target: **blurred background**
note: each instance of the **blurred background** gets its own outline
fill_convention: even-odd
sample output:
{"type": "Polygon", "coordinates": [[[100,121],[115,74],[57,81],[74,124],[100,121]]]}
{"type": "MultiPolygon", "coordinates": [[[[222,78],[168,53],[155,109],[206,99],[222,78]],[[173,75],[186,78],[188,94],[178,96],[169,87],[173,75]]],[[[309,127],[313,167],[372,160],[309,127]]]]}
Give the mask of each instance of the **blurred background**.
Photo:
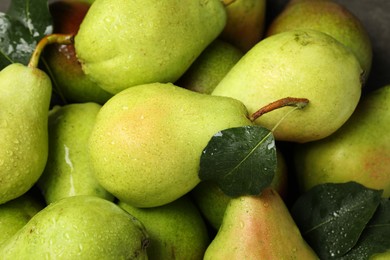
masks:
{"type": "MultiPolygon", "coordinates": [[[[372,70],[365,89],[367,91],[390,84],[390,48],[388,48],[388,44],[390,41],[390,0],[334,0],[334,1],[342,4],[346,7],[360,19],[367,30],[371,38],[373,47],[373,61],[372,70]]],[[[288,1],[289,0],[267,0],[267,19],[268,23],[280,12],[288,1]]],[[[6,12],[7,9],[11,0],[0,0],[0,12],[6,12]]],[[[49,0],[50,3],[57,0],[49,0]]]]}

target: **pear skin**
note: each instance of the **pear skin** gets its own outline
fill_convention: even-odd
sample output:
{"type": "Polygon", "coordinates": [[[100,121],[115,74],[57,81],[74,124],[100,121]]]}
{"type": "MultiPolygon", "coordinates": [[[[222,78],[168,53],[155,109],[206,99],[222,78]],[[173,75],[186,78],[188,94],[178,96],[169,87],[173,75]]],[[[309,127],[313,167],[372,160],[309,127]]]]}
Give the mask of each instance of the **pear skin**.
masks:
{"type": "Polygon", "coordinates": [[[300,232],[283,201],[276,191],[272,189],[265,189],[260,196],[243,196],[231,199],[225,213],[222,224],[217,234],[207,249],[204,258],[205,260],[226,259],[259,259],[257,260],[301,259],[310,260],[319,258],[302,237],[300,232]]]}
{"type": "Polygon", "coordinates": [[[312,143],[296,145],[294,152],[295,169],[298,181],[301,191],[305,191],[318,184],[330,182],[338,183],[351,181],[355,181],[369,188],[376,189],[383,189],[383,197],[390,198],[390,162],[388,159],[390,156],[390,122],[389,118],[390,110],[388,103],[390,99],[390,85],[388,85],[369,93],[363,97],[356,110],[349,120],[334,134],[324,139],[312,143]]]}
{"type": "Polygon", "coordinates": [[[0,73],[0,135],[1,139],[0,160],[0,204],[7,202],[20,196],[26,192],[34,185],[41,175],[44,169],[48,155],[48,115],[52,90],[50,78],[43,71],[17,63],[13,63],[3,69],[0,73]]]}

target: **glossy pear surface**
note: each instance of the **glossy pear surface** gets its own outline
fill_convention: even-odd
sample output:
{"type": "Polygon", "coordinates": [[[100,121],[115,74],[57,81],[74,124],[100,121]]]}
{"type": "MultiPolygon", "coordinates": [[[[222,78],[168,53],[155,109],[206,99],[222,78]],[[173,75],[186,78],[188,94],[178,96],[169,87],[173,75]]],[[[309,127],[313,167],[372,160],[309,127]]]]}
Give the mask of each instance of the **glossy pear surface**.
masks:
{"type": "Polygon", "coordinates": [[[198,184],[200,180],[198,175],[201,153],[213,135],[223,129],[253,124],[247,117],[247,110],[242,103],[234,99],[203,94],[181,88],[169,83],[152,83],[131,87],[117,94],[103,105],[97,117],[95,125],[90,138],[89,151],[92,163],[98,180],[102,186],[116,197],[132,206],[141,207],[151,207],[158,206],[171,202],[185,194],[198,184]]]}
{"type": "Polygon", "coordinates": [[[296,110],[286,116],[288,112],[296,108],[284,107],[267,113],[257,119],[256,123],[269,129],[273,128],[281,121],[273,133],[277,140],[297,142],[306,142],[321,139],[333,133],[348,119],[355,109],[361,94],[361,76],[362,70],[359,63],[353,54],[340,43],[325,33],[311,30],[290,30],[264,39],[243,56],[216,87],[211,95],[232,97],[241,101],[247,107],[250,114],[270,103],[285,97],[308,98],[310,103],[303,109],[296,110]]]}
{"type": "Polygon", "coordinates": [[[48,155],[48,115],[52,88],[50,79],[45,73],[38,69],[28,67],[22,64],[14,63],[4,68],[0,73],[0,147],[0,204],[16,198],[28,191],[35,183],[41,175],[45,166],[48,155]]]}
{"type": "Polygon", "coordinates": [[[203,1],[183,0],[168,0],[156,2],[151,0],[137,1],[120,0],[116,1],[106,0],[96,0],[91,7],[85,17],[75,38],[76,52],[85,73],[95,80],[103,89],[114,94],[122,90],[135,85],[157,82],[174,82],[185,72],[195,59],[221,32],[226,22],[226,14],[223,4],[218,0],[203,1]]]}
{"type": "Polygon", "coordinates": [[[65,197],[79,195],[92,195],[104,198],[108,200],[113,200],[113,196],[106,191],[97,181],[88,156],[88,141],[96,119],[97,115],[101,107],[98,103],[77,103],[54,107],[50,112],[49,117],[49,157],[44,171],[38,182],[38,186],[42,191],[47,203],[51,203],[65,197]]]}

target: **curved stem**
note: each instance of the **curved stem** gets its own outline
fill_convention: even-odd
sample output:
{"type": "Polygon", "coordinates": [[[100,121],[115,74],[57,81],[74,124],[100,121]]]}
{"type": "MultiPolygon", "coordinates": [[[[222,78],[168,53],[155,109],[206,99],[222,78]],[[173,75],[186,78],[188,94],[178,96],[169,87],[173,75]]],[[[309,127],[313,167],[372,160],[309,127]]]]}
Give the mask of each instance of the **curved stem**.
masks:
{"type": "Polygon", "coordinates": [[[299,98],[287,97],[275,101],[261,108],[252,114],[249,118],[252,122],[264,114],[274,110],[280,108],[287,106],[292,106],[296,107],[300,109],[304,108],[309,102],[309,100],[305,98],[299,98]]]}
{"type": "Polygon", "coordinates": [[[74,34],[49,34],[44,37],[38,42],[32,55],[29,62],[28,67],[36,68],[38,65],[41,54],[44,49],[46,45],[55,43],[62,44],[72,44],[74,40],[74,34]]]}
{"type": "Polygon", "coordinates": [[[228,6],[236,1],[237,0],[221,0],[221,1],[225,7],[228,6]]]}

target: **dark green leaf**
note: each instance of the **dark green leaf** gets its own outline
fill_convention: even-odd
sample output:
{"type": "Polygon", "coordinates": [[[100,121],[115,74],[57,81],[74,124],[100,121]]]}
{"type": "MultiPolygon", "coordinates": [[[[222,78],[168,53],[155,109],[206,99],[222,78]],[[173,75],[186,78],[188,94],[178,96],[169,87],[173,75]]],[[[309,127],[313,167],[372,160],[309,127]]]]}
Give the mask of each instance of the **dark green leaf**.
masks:
{"type": "Polygon", "coordinates": [[[52,33],[52,21],[48,6],[48,0],[12,0],[7,14],[0,13],[0,70],[11,63],[17,62],[27,65],[30,58],[38,42],[46,35],[52,33]]]}
{"type": "Polygon", "coordinates": [[[390,250],[390,201],[387,199],[383,199],[377,209],[374,215],[370,221],[367,225],[357,243],[347,255],[340,259],[347,260],[364,260],[377,253],[382,253],[390,250]]]}
{"type": "Polygon", "coordinates": [[[213,136],[201,156],[199,177],[203,180],[214,180],[219,186],[223,192],[232,197],[244,195],[255,195],[260,194],[262,190],[270,185],[275,174],[277,165],[275,141],[272,132],[265,128],[258,126],[247,126],[243,127],[231,128],[219,132],[213,136]]]}
{"type": "Polygon", "coordinates": [[[332,183],[317,185],[297,199],[292,208],[291,213],[301,231],[303,236],[308,243],[316,252],[321,259],[333,259],[345,255],[356,243],[366,225],[373,215],[381,200],[382,191],[369,189],[355,182],[350,182],[346,183],[332,183]]]}

